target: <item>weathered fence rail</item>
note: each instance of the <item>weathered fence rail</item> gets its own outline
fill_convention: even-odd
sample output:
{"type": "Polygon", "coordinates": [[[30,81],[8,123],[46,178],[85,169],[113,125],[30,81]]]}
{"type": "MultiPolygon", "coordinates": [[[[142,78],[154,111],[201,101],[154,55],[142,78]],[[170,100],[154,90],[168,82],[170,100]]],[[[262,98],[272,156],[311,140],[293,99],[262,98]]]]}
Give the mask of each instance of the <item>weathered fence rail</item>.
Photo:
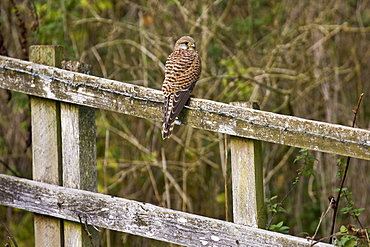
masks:
{"type": "MultiPolygon", "coordinates": [[[[0,174],[0,200],[1,204],[22,209],[39,214],[47,215],[71,221],[85,223],[108,229],[124,232],[177,244],[189,246],[310,246],[310,242],[305,239],[241,225],[160,207],[149,204],[76,189],[72,189],[0,174]]],[[[314,246],[333,246],[328,244],[319,243],[314,246]]]]}
{"type": "MultiPolygon", "coordinates": [[[[230,135],[248,138],[318,151],[370,160],[370,131],[333,124],[310,120],[235,106],[203,99],[192,99],[182,115],[181,114],[177,123],[230,135]]],[[[0,56],[0,87],[40,97],[118,112],[138,117],[161,121],[163,96],[161,91],[112,80],[97,77],[69,71],[2,56],[0,56]]]]}
{"type": "MultiPolygon", "coordinates": [[[[276,233],[256,228],[264,226],[263,180],[262,173],[261,141],[265,141],[370,160],[370,131],[271,113],[229,104],[199,99],[192,99],[176,123],[227,134],[233,136],[230,141],[233,189],[234,223],[217,220],[137,202],[96,193],[95,136],[94,118],[92,108],[98,108],[149,119],[161,122],[163,98],[161,91],[56,68],[61,61],[62,47],[35,47],[30,52],[32,61],[36,63],[0,56],[0,88],[21,92],[32,96],[31,101],[33,141],[33,181],[0,174],[0,204],[27,210],[36,213],[35,220],[35,238],[36,246],[44,246],[52,241],[60,246],[62,242],[67,246],[88,246],[86,236],[83,232],[83,224],[73,223],[83,221],[96,226],[188,246],[310,246],[306,239],[276,233]],[[63,223],[57,218],[64,219],[63,223]]],[[[331,246],[319,242],[318,246],[331,246]]]]}

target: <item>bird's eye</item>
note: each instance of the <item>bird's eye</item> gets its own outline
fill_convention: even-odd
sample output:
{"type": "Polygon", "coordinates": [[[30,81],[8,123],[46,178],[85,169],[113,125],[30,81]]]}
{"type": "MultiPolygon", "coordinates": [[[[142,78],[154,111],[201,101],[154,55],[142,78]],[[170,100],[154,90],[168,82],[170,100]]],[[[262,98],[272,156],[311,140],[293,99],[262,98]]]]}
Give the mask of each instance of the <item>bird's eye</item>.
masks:
{"type": "Polygon", "coordinates": [[[184,42],[185,45],[189,45],[189,42],[184,42]]]}

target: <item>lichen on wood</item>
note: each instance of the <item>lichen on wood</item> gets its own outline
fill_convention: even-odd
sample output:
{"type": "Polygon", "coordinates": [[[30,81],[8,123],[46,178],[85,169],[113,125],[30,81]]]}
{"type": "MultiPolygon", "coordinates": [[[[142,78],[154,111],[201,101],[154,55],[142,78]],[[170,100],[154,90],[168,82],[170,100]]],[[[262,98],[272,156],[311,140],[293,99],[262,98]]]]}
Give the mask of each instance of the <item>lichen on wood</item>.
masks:
{"type": "MultiPolygon", "coordinates": [[[[370,131],[366,130],[294,117],[257,110],[244,108],[223,103],[200,99],[191,99],[189,104],[180,115],[176,123],[216,132],[291,146],[370,160],[370,131]]],[[[161,91],[131,84],[63,70],[16,59],[0,56],[0,87],[3,88],[50,99],[118,112],[134,116],[158,121],[162,121],[163,95],[161,91]]]]}
{"type": "MultiPolygon", "coordinates": [[[[0,201],[2,205],[23,209],[32,212],[59,218],[76,222],[80,222],[80,218],[95,226],[168,242],[189,246],[279,246],[283,247],[296,246],[310,246],[310,242],[306,239],[246,226],[164,208],[148,204],[102,194],[57,186],[2,174],[0,174],[0,201]]],[[[314,246],[333,246],[323,243],[319,243],[314,246]]]]}

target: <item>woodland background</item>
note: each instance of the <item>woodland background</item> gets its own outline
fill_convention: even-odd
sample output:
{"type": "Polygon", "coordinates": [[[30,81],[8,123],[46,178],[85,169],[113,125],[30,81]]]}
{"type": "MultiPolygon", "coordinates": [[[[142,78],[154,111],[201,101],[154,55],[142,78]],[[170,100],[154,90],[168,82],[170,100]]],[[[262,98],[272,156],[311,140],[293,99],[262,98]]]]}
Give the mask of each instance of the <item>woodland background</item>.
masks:
{"type": "MultiPolygon", "coordinates": [[[[177,38],[187,34],[194,37],[203,62],[202,76],[193,93],[195,97],[228,103],[235,101],[258,101],[262,110],[350,126],[353,118],[352,110],[356,105],[360,94],[365,93],[357,120],[357,127],[366,129],[370,128],[370,1],[326,0],[295,1],[291,0],[241,0],[191,1],[169,0],[164,1],[96,0],[65,0],[57,1],[35,0],[2,0],[0,4],[0,54],[28,60],[28,47],[33,44],[56,44],[64,46],[66,59],[92,64],[94,75],[153,88],[160,89],[164,75],[162,67],[177,38]]],[[[232,220],[232,206],[228,139],[224,135],[180,126],[175,127],[174,137],[162,142],[160,130],[161,123],[105,111],[97,110],[97,161],[100,192],[220,219],[232,220]],[[167,176],[172,176],[177,183],[171,183],[167,176]],[[163,161],[167,168],[163,171],[163,161]]],[[[318,160],[311,163],[313,175],[302,176],[282,205],[285,211],[277,214],[270,225],[276,225],[280,222],[289,227],[289,234],[301,236],[313,235],[321,214],[328,208],[328,198],[340,184],[337,173],[342,167],[337,164],[338,156],[316,152],[309,152],[318,160]]],[[[29,100],[27,95],[0,90],[0,172],[30,178],[32,173],[29,100]]],[[[300,168],[305,164],[300,161],[294,163],[300,149],[263,142],[265,186],[265,198],[278,197],[271,202],[278,203],[290,191],[300,168]]],[[[352,194],[353,208],[365,208],[358,217],[364,227],[370,225],[370,161],[351,159],[351,166],[345,186],[352,194]]],[[[0,207],[0,219],[9,229],[20,246],[33,246],[33,214],[16,209],[0,207]]],[[[163,246],[163,243],[126,234],[103,230],[101,236],[101,246],[163,246]]],[[[329,236],[332,214],[328,214],[319,230],[318,237],[329,236]]],[[[346,214],[339,213],[338,232],[341,224],[353,223],[357,228],[359,224],[346,214]]],[[[7,234],[0,223],[0,246],[7,234]]],[[[347,207],[347,200],[341,200],[341,207],[347,207]]]]}

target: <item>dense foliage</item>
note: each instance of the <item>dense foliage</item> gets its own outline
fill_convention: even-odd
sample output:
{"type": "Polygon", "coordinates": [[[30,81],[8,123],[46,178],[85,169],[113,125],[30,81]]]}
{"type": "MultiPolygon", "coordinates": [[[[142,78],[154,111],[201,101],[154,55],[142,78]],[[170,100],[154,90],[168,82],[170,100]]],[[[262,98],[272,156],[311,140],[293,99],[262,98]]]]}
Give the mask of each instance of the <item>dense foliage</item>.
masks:
{"type": "MultiPolygon", "coordinates": [[[[202,76],[194,91],[194,96],[227,103],[235,101],[258,101],[262,110],[351,126],[353,116],[352,109],[356,106],[359,95],[365,93],[357,120],[357,127],[367,129],[370,125],[370,73],[369,67],[370,41],[370,3],[366,1],[329,0],[293,1],[241,0],[189,1],[171,0],[161,1],[65,0],[57,1],[35,0],[2,0],[0,6],[0,53],[27,60],[27,47],[32,44],[58,44],[64,46],[67,59],[93,64],[93,75],[160,89],[164,74],[163,65],[176,39],[183,35],[194,36],[203,62],[202,76]]],[[[230,161],[227,137],[182,126],[175,128],[174,137],[162,142],[160,130],[161,123],[103,111],[97,111],[97,160],[100,192],[230,221],[232,207],[230,191],[230,161]],[[228,212],[224,209],[228,202],[228,212]]],[[[265,196],[269,204],[276,213],[269,228],[300,236],[313,235],[321,215],[329,205],[328,198],[339,185],[337,157],[321,153],[299,153],[299,149],[264,142],[265,196]],[[279,202],[295,186],[280,207],[279,202]],[[311,157],[308,169],[305,157],[311,157]]],[[[27,95],[0,90],[0,172],[31,178],[30,115],[27,95]]],[[[365,227],[370,221],[369,180],[370,167],[368,161],[353,160],[345,186],[351,191],[351,201],[342,200],[341,205],[351,204],[352,209],[365,208],[358,217],[365,227]]],[[[4,222],[21,246],[33,246],[32,214],[0,206],[0,220],[4,222]]],[[[115,232],[102,231],[102,246],[117,246],[123,243],[127,246],[162,246],[163,243],[115,232]]],[[[318,231],[318,238],[329,235],[331,218],[329,213],[318,231]]],[[[341,224],[353,223],[359,229],[358,221],[353,221],[348,213],[339,213],[338,231],[341,224]]],[[[0,245],[7,234],[0,231],[0,245]]]]}

